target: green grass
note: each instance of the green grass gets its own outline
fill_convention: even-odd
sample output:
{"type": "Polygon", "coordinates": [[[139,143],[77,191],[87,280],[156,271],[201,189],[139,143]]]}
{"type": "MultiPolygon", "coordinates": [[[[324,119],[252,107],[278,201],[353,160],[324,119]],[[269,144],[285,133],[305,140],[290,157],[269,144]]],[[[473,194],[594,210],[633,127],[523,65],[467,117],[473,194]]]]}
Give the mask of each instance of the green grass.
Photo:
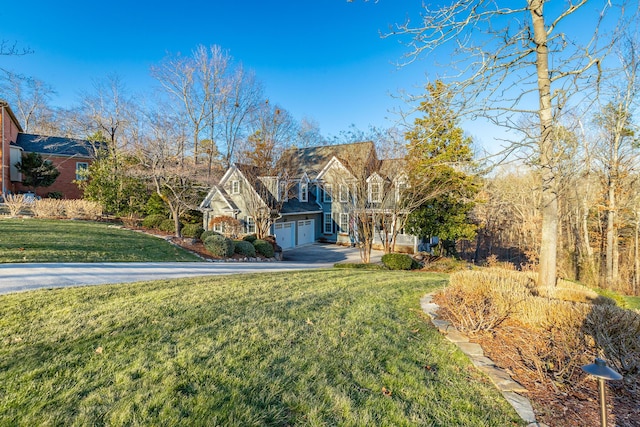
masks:
{"type": "Polygon", "coordinates": [[[626,308],[640,310],[640,296],[623,296],[624,299],[626,303],[626,308]]]}
{"type": "Polygon", "coordinates": [[[523,425],[511,408],[484,376],[478,373],[454,345],[444,340],[419,310],[419,297],[445,284],[446,276],[400,272],[362,271],[349,269],[191,279],[18,293],[0,297],[0,424],[22,426],[178,425],[211,426],[501,426],[523,425]]]}
{"type": "Polygon", "coordinates": [[[4,219],[0,220],[0,263],[67,262],[127,262],[202,261],[198,257],[159,238],[115,227],[109,224],[84,221],[61,220],[19,219],[4,219]]]}

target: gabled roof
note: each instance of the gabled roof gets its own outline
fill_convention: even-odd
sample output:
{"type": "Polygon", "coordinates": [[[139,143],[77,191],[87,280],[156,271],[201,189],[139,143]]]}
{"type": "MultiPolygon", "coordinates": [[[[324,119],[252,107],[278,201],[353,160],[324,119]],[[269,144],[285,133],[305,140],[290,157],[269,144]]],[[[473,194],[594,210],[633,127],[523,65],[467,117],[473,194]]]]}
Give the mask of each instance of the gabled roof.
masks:
{"type": "Polygon", "coordinates": [[[45,136],[32,134],[19,133],[17,138],[16,145],[20,147],[26,152],[34,152],[47,155],[74,156],[90,158],[94,158],[94,152],[92,146],[88,141],[70,138],[45,136]]]}
{"type": "Polygon", "coordinates": [[[361,175],[361,168],[367,167],[372,160],[377,162],[375,150],[373,142],[369,141],[365,142],[333,145],[315,147],[295,148],[287,149],[278,162],[278,168],[282,170],[289,170],[289,175],[293,178],[299,178],[306,172],[311,180],[315,180],[318,175],[332,158],[335,157],[356,176],[361,175]]]}
{"type": "Polygon", "coordinates": [[[320,205],[316,202],[315,195],[310,191],[307,202],[302,202],[297,198],[291,198],[286,202],[284,202],[280,211],[280,215],[290,215],[310,213],[317,213],[322,212],[320,205]]]}
{"type": "Polygon", "coordinates": [[[214,185],[198,208],[203,209],[209,209],[211,202],[218,193],[220,196],[227,205],[231,211],[235,211],[239,210],[237,206],[229,196],[227,192],[220,186],[214,185]]]}
{"type": "Polygon", "coordinates": [[[4,107],[5,112],[7,112],[13,122],[16,126],[19,132],[23,132],[23,130],[16,116],[15,115],[7,102],[1,99],[0,100],[0,107],[4,107]]]}
{"type": "Polygon", "coordinates": [[[406,162],[404,158],[399,158],[395,159],[385,159],[380,161],[380,165],[378,170],[378,174],[382,177],[388,179],[392,181],[397,177],[404,174],[405,175],[406,162]]]}

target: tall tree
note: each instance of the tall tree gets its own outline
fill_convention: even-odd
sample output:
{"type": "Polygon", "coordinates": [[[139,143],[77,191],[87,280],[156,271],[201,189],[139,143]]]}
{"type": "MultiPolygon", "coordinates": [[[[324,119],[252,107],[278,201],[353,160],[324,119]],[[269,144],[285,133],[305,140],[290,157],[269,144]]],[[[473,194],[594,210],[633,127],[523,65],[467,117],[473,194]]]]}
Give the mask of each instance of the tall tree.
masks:
{"type": "Polygon", "coordinates": [[[621,65],[619,78],[607,80],[607,86],[611,85],[610,89],[611,97],[609,102],[601,108],[594,121],[601,133],[595,148],[595,153],[604,187],[606,212],[606,234],[604,272],[604,286],[615,286],[619,279],[619,229],[620,225],[619,210],[620,198],[635,192],[636,177],[633,172],[640,158],[640,151],[632,115],[638,103],[637,98],[640,91],[640,57],[638,53],[638,42],[633,39],[628,39],[620,56],[621,65]]]}
{"type": "Polygon", "coordinates": [[[189,125],[190,147],[181,146],[181,153],[182,159],[191,153],[194,161],[198,162],[200,139],[214,140],[216,120],[222,108],[222,103],[229,89],[227,80],[231,61],[229,53],[216,44],[208,47],[199,44],[189,57],[180,54],[169,55],[157,66],[151,67],[151,74],[160,84],[172,100],[171,105],[175,106],[176,113],[181,114],[189,125]]]}
{"type": "Polygon", "coordinates": [[[34,78],[23,76],[12,72],[4,71],[5,76],[4,83],[0,85],[8,101],[14,109],[25,132],[47,135],[52,135],[57,134],[58,127],[54,118],[54,112],[49,103],[55,92],[52,87],[44,82],[34,78]]]}
{"type": "Polygon", "coordinates": [[[475,230],[468,217],[474,205],[473,200],[478,190],[478,185],[474,176],[468,173],[473,159],[470,138],[465,137],[457,115],[451,108],[453,93],[441,80],[427,85],[427,98],[420,104],[419,111],[425,115],[416,119],[413,128],[406,133],[407,151],[406,163],[411,185],[416,191],[433,195],[409,216],[408,226],[412,233],[424,237],[439,236],[441,240],[455,240],[459,238],[473,238],[475,230]]]}
{"type": "Polygon", "coordinates": [[[461,111],[470,115],[486,117],[501,125],[516,128],[514,117],[524,113],[535,114],[538,124],[535,146],[540,172],[542,192],[542,226],[540,252],[539,285],[555,287],[556,277],[558,225],[559,220],[556,175],[555,142],[552,134],[554,123],[572,95],[579,93],[581,89],[597,87],[599,67],[611,44],[611,40],[599,41],[599,26],[612,6],[611,2],[602,1],[602,13],[577,17],[578,13],[586,12],[587,0],[563,3],[547,11],[544,7],[549,0],[528,0],[519,6],[507,1],[483,0],[456,0],[432,9],[425,4],[419,25],[415,26],[410,22],[398,26],[392,34],[410,37],[408,63],[435,50],[453,47],[452,60],[448,62],[457,85],[456,99],[461,111]],[[584,42],[563,31],[572,28],[580,28],[580,35],[589,34],[593,37],[584,42]],[[582,86],[589,78],[588,85],[582,86]]]}

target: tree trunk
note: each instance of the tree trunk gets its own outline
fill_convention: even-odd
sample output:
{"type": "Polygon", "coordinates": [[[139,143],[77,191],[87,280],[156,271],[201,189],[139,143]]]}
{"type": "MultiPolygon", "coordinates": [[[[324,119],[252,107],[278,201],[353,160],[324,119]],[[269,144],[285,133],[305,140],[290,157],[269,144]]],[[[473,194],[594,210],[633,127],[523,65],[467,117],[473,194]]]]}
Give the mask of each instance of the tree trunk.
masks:
{"type": "Polygon", "coordinates": [[[549,74],[547,36],[544,19],[543,10],[544,0],[529,0],[529,9],[531,14],[534,33],[534,41],[536,49],[536,64],[539,100],[539,111],[540,131],[539,148],[542,183],[542,204],[541,208],[542,222],[539,275],[538,284],[550,289],[555,287],[556,283],[557,248],[558,217],[558,202],[556,190],[556,179],[553,169],[554,159],[552,131],[553,122],[551,96],[551,80],[549,74]]]}

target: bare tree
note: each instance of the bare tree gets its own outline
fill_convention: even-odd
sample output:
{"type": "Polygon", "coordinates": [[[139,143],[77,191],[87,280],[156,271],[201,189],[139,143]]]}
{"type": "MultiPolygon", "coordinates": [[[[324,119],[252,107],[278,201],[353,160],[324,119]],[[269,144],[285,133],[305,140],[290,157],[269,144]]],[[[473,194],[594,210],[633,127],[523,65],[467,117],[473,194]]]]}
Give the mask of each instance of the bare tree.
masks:
{"type": "Polygon", "coordinates": [[[1,85],[8,100],[13,107],[25,132],[49,135],[56,134],[57,127],[55,122],[53,109],[49,105],[51,98],[55,93],[52,87],[40,80],[33,78],[24,76],[11,72],[5,71],[5,83],[1,85]]]}
{"type": "Polygon", "coordinates": [[[222,162],[224,168],[228,168],[232,163],[236,161],[238,145],[243,138],[247,136],[250,118],[253,112],[258,109],[263,101],[263,89],[260,83],[256,81],[254,73],[246,71],[242,66],[238,66],[230,77],[227,84],[226,98],[222,104],[221,119],[221,128],[220,137],[222,148],[222,162]]]}
{"type": "Polygon", "coordinates": [[[619,79],[607,79],[607,85],[611,85],[609,101],[594,118],[600,134],[594,150],[604,188],[606,212],[606,244],[603,281],[606,287],[615,286],[619,280],[619,229],[620,225],[619,210],[620,198],[635,193],[636,177],[633,173],[640,158],[640,152],[638,148],[637,127],[633,122],[632,116],[637,104],[637,99],[640,92],[640,58],[638,54],[638,41],[628,38],[624,51],[620,56],[621,66],[619,79]]]}
{"type": "Polygon", "coordinates": [[[189,56],[177,55],[169,55],[157,66],[151,67],[151,74],[160,84],[172,100],[176,112],[183,115],[189,123],[189,133],[191,140],[191,147],[181,146],[181,156],[184,160],[188,153],[193,155],[194,161],[198,162],[200,143],[201,139],[215,140],[217,118],[222,112],[230,89],[228,79],[231,72],[231,58],[228,52],[216,45],[208,47],[200,45],[189,56]]]}
{"type": "Polygon", "coordinates": [[[610,48],[611,39],[600,42],[598,29],[608,10],[612,7],[610,2],[603,1],[601,13],[590,15],[571,26],[571,20],[580,12],[586,12],[587,0],[571,1],[548,12],[543,9],[548,0],[528,0],[521,6],[514,6],[513,2],[489,0],[457,0],[431,10],[426,4],[418,26],[409,23],[397,26],[393,34],[410,37],[407,63],[433,51],[453,46],[451,68],[454,75],[447,80],[456,80],[458,108],[461,113],[489,118],[498,124],[517,129],[514,118],[524,113],[537,116],[538,128],[535,144],[542,189],[542,223],[540,253],[539,284],[552,288],[556,281],[558,222],[558,206],[556,168],[556,142],[553,137],[554,124],[570,98],[584,88],[582,82],[589,81],[589,87],[597,86],[601,61],[610,48]],[[580,34],[593,34],[592,38],[583,43],[563,32],[563,28],[580,28],[580,34]],[[584,28],[588,24],[593,24],[593,30],[584,28]]]}

